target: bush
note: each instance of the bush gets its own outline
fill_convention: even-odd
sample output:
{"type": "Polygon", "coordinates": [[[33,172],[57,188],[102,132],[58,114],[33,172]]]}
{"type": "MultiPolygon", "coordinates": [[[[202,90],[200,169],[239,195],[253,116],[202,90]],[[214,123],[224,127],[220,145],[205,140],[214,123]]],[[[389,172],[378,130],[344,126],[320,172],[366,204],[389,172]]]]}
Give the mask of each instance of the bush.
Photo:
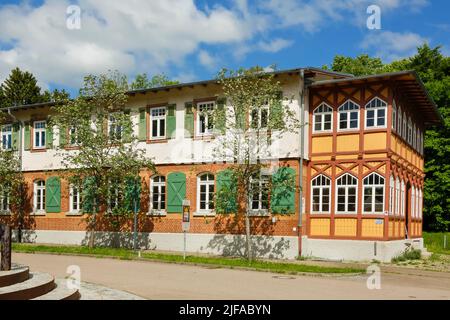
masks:
{"type": "Polygon", "coordinates": [[[421,250],[417,249],[408,249],[405,251],[400,255],[393,258],[391,259],[392,263],[396,263],[405,261],[410,260],[417,260],[421,259],[421,250]]]}

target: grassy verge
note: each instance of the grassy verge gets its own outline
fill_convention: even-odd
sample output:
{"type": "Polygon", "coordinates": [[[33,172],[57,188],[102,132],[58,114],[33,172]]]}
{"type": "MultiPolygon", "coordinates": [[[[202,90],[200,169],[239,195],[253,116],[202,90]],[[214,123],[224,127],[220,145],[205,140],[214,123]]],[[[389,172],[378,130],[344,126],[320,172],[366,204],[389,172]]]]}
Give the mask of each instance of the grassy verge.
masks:
{"type": "MultiPolygon", "coordinates": [[[[247,268],[253,270],[292,274],[303,273],[323,273],[327,274],[338,273],[342,274],[349,273],[361,273],[365,270],[354,268],[326,267],[322,266],[306,265],[298,263],[275,262],[256,260],[249,263],[247,260],[239,258],[215,257],[195,256],[189,255],[183,262],[183,256],[178,254],[170,254],[154,252],[142,252],[140,259],[158,261],[162,262],[204,265],[229,268],[247,268]]],[[[90,248],[83,246],[53,246],[45,245],[23,244],[14,243],[12,247],[15,252],[36,253],[46,253],[76,255],[86,255],[100,257],[110,257],[129,260],[134,259],[139,259],[137,254],[131,250],[125,249],[108,248],[102,247],[90,248]]]]}
{"type": "Polygon", "coordinates": [[[428,251],[435,253],[446,254],[450,254],[450,233],[439,232],[423,232],[424,244],[428,251]],[[444,247],[444,235],[448,236],[447,237],[447,244],[445,249],[444,247]]]}

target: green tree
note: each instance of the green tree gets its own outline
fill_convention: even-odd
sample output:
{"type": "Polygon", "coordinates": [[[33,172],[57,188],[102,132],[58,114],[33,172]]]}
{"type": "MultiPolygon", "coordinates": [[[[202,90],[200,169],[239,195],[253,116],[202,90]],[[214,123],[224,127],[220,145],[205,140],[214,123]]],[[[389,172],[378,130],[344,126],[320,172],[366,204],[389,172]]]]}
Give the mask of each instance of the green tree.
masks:
{"type": "Polygon", "coordinates": [[[334,71],[352,74],[355,76],[360,76],[372,74],[376,74],[384,72],[385,66],[380,58],[373,58],[366,54],[362,54],[354,58],[340,55],[336,55],[333,60],[332,65],[322,67],[327,70],[330,69],[334,71]]]}
{"type": "Polygon", "coordinates": [[[145,89],[165,86],[178,84],[179,82],[175,80],[171,80],[164,74],[160,74],[154,75],[150,80],[147,75],[148,74],[144,73],[142,74],[138,74],[134,80],[131,84],[131,89],[134,90],[145,89]]]}
{"type": "Polygon", "coordinates": [[[364,75],[409,70],[414,70],[418,73],[430,95],[437,105],[439,111],[444,119],[444,124],[427,130],[425,136],[425,170],[426,176],[424,190],[424,230],[444,231],[449,230],[450,222],[450,201],[448,195],[450,188],[450,57],[444,56],[439,46],[431,48],[426,44],[417,49],[417,53],[411,57],[383,65],[379,58],[371,58],[366,55],[362,55],[356,58],[336,56],[331,66],[333,71],[348,72],[357,75],[364,75]]]}
{"type": "Polygon", "coordinates": [[[251,222],[250,217],[253,212],[250,203],[253,196],[261,194],[261,202],[268,208],[269,204],[268,200],[269,190],[275,186],[277,190],[283,189],[285,193],[291,191],[295,191],[295,174],[280,175],[275,179],[271,179],[269,169],[273,143],[281,138],[286,132],[295,132],[299,127],[299,122],[292,110],[282,107],[283,100],[280,83],[276,81],[273,74],[263,72],[263,68],[256,67],[248,69],[229,70],[223,69],[218,76],[218,81],[222,87],[224,97],[218,100],[218,106],[213,112],[205,111],[213,116],[214,130],[216,137],[215,155],[219,161],[227,161],[228,165],[226,170],[227,174],[221,177],[221,187],[216,193],[216,212],[221,213],[233,212],[239,217],[243,217],[245,221],[246,251],[248,260],[252,260],[251,222]]]}
{"type": "Polygon", "coordinates": [[[1,106],[5,107],[17,105],[30,104],[37,103],[41,101],[41,88],[37,85],[37,81],[33,74],[32,74],[27,71],[22,71],[18,68],[14,68],[11,72],[9,76],[2,85],[1,84],[4,97],[3,105],[1,106]]]}
{"type": "Polygon", "coordinates": [[[41,99],[42,102],[59,102],[63,101],[71,99],[70,98],[70,93],[69,93],[64,89],[61,90],[55,89],[53,91],[47,90],[42,94],[41,99]]]}
{"type": "Polygon", "coordinates": [[[136,139],[132,130],[132,124],[129,111],[126,106],[128,85],[126,77],[118,72],[112,72],[98,76],[90,75],[85,77],[84,85],[76,99],[67,101],[54,107],[55,114],[52,119],[51,123],[59,128],[60,143],[58,149],[70,183],[82,192],[82,207],[87,216],[88,227],[90,231],[89,246],[94,246],[94,238],[98,212],[107,210],[113,201],[115,205],[110,215],[103,215],[112,219],[118,215],[126,215],[133,212],[134,207],[130,197],[135,191],[136,181],[140,182],[139,172],[146,169],[154,171],[154,163],[145,156],[145,150],[137,148],[136,139]],[[77,152],[68,152],[64,149],[69,145],[77,148],[77,152]]]}

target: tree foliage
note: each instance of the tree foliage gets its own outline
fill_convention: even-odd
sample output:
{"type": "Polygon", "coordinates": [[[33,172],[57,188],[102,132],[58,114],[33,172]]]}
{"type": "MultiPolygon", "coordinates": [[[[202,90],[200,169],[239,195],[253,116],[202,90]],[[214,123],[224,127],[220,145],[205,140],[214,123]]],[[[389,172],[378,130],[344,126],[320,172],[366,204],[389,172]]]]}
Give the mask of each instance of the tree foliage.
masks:
{"type": "Polygon", "coordinates": [[[362,55],[355,58],[336,56],[330,67],[335,71],[352,73],[356,75],[365,75],[406,70],[414,70],[418,73],[430,95],[437,105],[440,112],[444,119],[444,124],[427,130],[425,136],[425,170],[426,176],[424,190],[424,230],[440,231],[449,230],[450,222],[450,199],[448,190],[450,190],[450,58],[442,54],[440,47],[431,48],[426,44],[418,48],[417,54],[412,57],[380,65],[381,60],[377,58],[371,58],[366,55],[362,55]]]}
{"type": "MultiPolygon", "coordinates": [[[[129,110],[126,109],[128,84],[125,76],[117,72],[112,72],[98,76],[90,75],[85,77],[83,86],[78,97],[54,107],[55,114],[52,118],[51,123],[59,128],[59,134],[63,137],[58,148],[64,166],[67,170],[67,178],[71,184],[82,190],[83,211],[88,214],[88,220],[91,231],[96,229],[96,213],[107,210],[112,196],[119,202],[110,216],[127,214],[133,211],[129,204],[130,180],[135,186],[141,169],[154,170],[154,165],[151,159],[145,156],[145,150],[137,148],[137,139],[134,135],[129,110]],[[71,147],[77,150],[67,151],[65,147],[71,147]]],[[[90,245],[93,245],[93,232],[91,232],[90,245]]]]}
{"type": "MultiPolygon", "coordinates": [[[[248,260],[252,259],[251,244],[251,228],[250,221],[251,209],[249,205],[252,194],[264,193],[271,188],[271,183],[276,181],[269,180],[268,184],[264,186],[256,183],[269,169],[272,160],[273,142],[278,141],[286,132],[295,132],[299,127],[299,123],[293,111],[288,108],[283,107],[283,99],[281,95],[281,85],[275,78],[273,73],[265,73],[261,67],[247,69],[230,70],[224,69],[218,73],[218,82],[222,87],[227,106],[217,108],[211,113],[214,119],[216,138],[217,143],[214,152],[217,160],[227,161],[227,177],[222,177],[228,181],[216,194],[216,211],[221,212],[230,212],[230,201],[238,204],[236,215],[244,215],[246,232],[247,254],[248,260]]],[[[295,188],[295,177],[290,177],[276,183],[285,184],[287,188],[295,188]]]]}
{"type": "Polygon", "coordinates": [[[2,99],[2,106],[4,107],[17,105],[30,104],[37,103],[42,101],[41,93],[41,88],[37,85],[37,81],[33,74],[27,71],[23,71],[18,68],[14,68],[11,72],[7,79],[1,84],[2,90],[0,101],[0,103],[2,99]]]}
{"type": "Polygon", "coordinates": [[[165,74],[160,74],[154,75],[150,80],[147,75],[148,74],[144,73],[142,74],[138,74],[135,78],[130,87],[133,90],[145,89],[165,86],[178,84],[179,82],[174,80],[170,80],[165,74]]]}

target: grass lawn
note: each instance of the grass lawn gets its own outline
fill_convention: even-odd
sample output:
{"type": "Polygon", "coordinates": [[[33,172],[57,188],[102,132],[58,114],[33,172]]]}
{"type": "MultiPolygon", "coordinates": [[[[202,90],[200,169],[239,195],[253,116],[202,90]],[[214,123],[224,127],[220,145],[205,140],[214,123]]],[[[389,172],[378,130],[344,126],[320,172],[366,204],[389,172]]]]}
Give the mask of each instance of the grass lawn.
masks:
{"type": "Polygon", "coordinates": [[[141,259],[134,251],[126,249],[101,247],[91,248],[83,246],[60,246],[13,243],[12,247],[14,252],[35,253],[46,253],[74,255],[86,255],[100,257],[110,257],[130,260],[137,259],[149,260],[172,263],[181,263],[213,266],[217,267],[234,268],[247,268],[253,270],[292,274],[303,273],[362,273],[366,270],[356,268],[338,267],[330,267],[307,265],[299,263],[277,262],[272,262],[259,260],[255,260],[249,263],[247,260],[239,258],[194,256],[190,255],[186,256],[185,262],[182,255],[153,252],[141,252],[141,259]]]}
{"type": "Polygon", "coordinates": [[[424,244],[428,251],[435,253],[446,254],[450,254],[450,233],[439,232],[423,232],[424,244]],[[445,249],[444,247],[444,237],[445,233],[447,237],[447,244],[445,249]]]}

